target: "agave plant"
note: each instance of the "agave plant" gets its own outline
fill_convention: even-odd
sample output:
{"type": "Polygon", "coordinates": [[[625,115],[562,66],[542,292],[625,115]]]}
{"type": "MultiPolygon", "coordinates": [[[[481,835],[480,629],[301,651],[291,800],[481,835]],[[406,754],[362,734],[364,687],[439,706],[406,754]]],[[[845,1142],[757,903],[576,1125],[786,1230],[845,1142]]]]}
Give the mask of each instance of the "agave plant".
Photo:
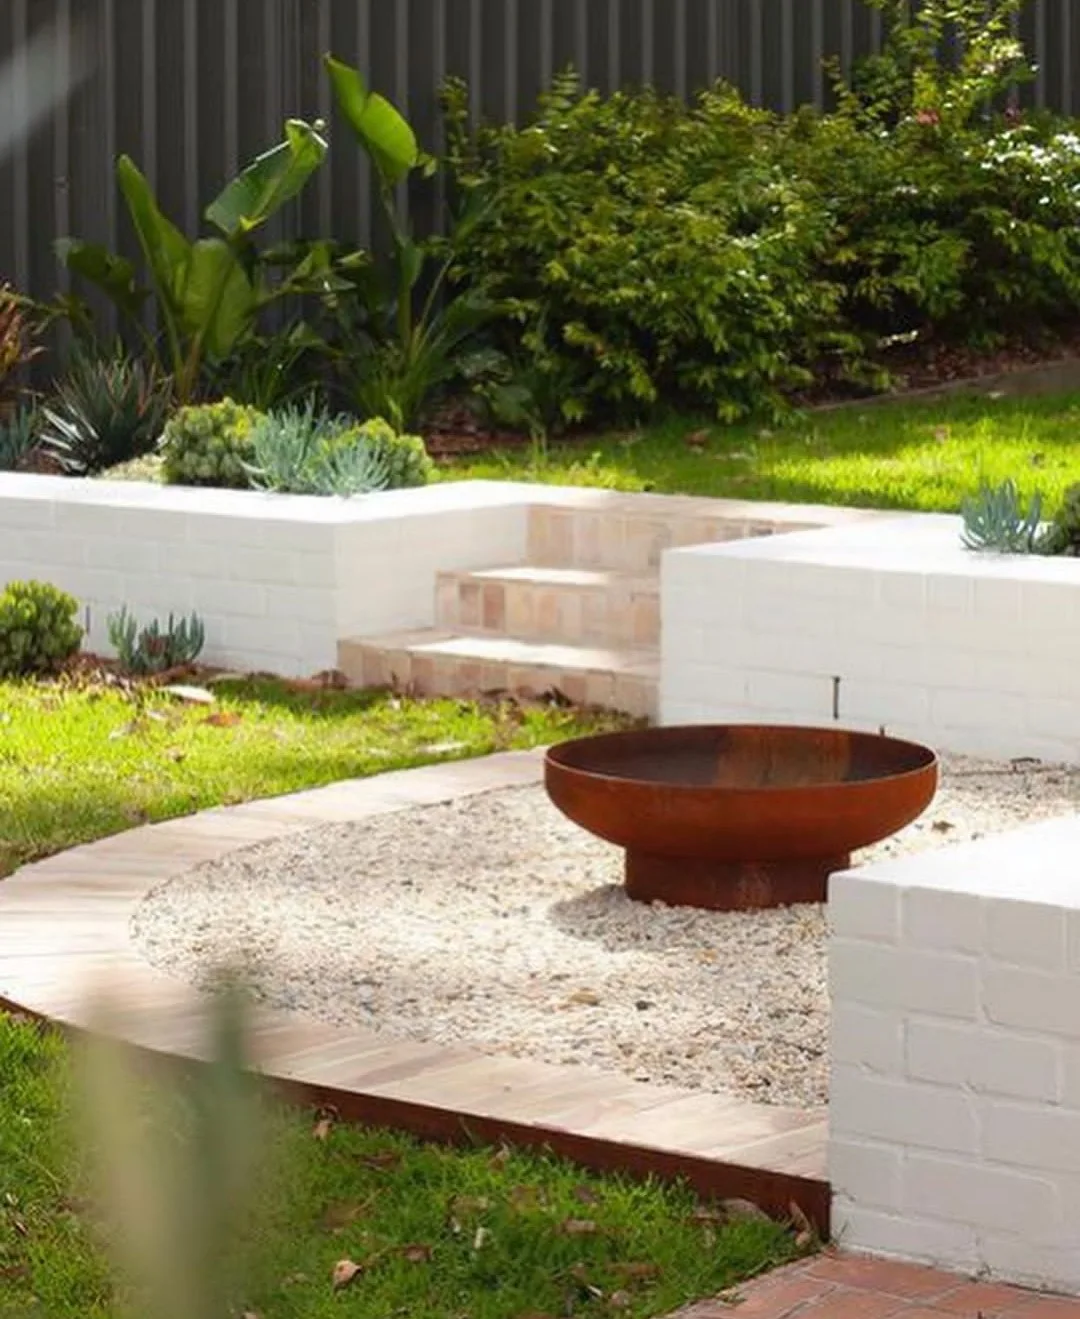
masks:
{"type": "Polygon", "coordinates": [[[72,475],[92,474],[143,455],[154,447],[167,419],[172,398],[170,382],[154,368],[115,349],[109,357],[81,351],[76,354],[65,377],[60,382],[50,403],[43,409],[44,429],[41,447],[72,475]]]}
{"type": "Polygon", "coordinates": [[[0,419],[0,471],[17,471],[38,443],[39,418],[35,409],[24,405],[17,409],[8,419],[0,419]]]}
{"type": "Polygon", "coordinates": [[[965,501],[962,507],[963,528],[962,541],[965,547],[974,551],[1022,554],[1040,553],[1043,541],[1043,502],[1041,494],[1036,491],[1029,504],[1025,504],[1014,481],[1009,478],[995,487],[984,481],[977,496],[965,501]]]}
{"type": "Polygon", "coordinates": [[[108,636],[125,671],[134,674],[160,673],[190,664],[199,656],[205,644],[205,626],[196,613],[177,621],[171,613],[164,627],[156,619],[141,628],[133,615],[124,606],[118,613],[110,615],[107,620],[108,636]]]}

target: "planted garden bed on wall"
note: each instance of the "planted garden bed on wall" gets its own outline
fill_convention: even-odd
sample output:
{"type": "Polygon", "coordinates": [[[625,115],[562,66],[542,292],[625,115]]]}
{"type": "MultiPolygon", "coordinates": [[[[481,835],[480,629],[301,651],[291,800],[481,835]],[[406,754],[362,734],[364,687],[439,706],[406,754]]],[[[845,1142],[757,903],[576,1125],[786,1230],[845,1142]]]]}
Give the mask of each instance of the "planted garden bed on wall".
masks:
{"type": "Polygon", "coordinates": [[[665,557],[663,587],[662,721],[720,721],[729,719],[840,724],[928,741],[942,750],[991,756],[1075,760],[1080,754],[1080,564],[1074,558],[974,553],[962,547],[959,517],[909,514],[774,538],[676,550],[665,557]]]}

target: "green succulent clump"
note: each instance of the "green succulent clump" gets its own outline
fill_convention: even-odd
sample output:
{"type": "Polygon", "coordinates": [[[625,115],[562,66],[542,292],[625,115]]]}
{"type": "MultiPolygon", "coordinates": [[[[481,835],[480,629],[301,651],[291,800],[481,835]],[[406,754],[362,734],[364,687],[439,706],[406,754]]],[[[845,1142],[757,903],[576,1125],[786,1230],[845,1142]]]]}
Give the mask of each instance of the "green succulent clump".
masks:
{"type": "Polygon", "coordinates": [[[398,434],[390,424],[380,419],[360,424],[347,415],[334,415],[318,408],[313,399],[304,406],[280,409],[261,417],[252,434],[253,457],[247,468],[250,480],[256,488],[282,493],[346,497],[388,489],[426,484],[435,470],[420,437],[398,434]]]}
{"type": "Polygon", "coordinates": [[[192,664],[201,652],[205,643],[205,626],[197,613],[177,620],[171,612],[164,627],[156,618],[142,628],[125,606],[119,612],[109,616],[107,622],[109,639],[117,653],[122,669],[127,673],[141,675],[163,672],[192,664]]]}
{"type": "Polygon", "coordinates": [[[257,409],[239,405],[230,398],[217,403],[185,407],[176,412],[165,427],[161,447],[164,463],[164,476],[167,483],[244,489],[249,486],[249,466],[252,460],[252,432],[263,416],[257,409]]]}
{"type": "Polygon", "coordinates": [[[19,677],[55,670],[78,651],[82,638],[82,630],[74,620],[79,606],[74,598],[53,585],[36,581],[17,581],[9,584],[0,595],[0,678],[19,677]]]}
{"type": "Polygon", "coordinates": [[[400,433],[388,422],[381,418],[376,418],[346,431],[336,442],[351,447],[363,447],[373,452],[387,471],[387,488],[392,489],[419,487],[430,483],[435,474],[435,466],[427,451],[423,439],[417,435],[400,433]]]}

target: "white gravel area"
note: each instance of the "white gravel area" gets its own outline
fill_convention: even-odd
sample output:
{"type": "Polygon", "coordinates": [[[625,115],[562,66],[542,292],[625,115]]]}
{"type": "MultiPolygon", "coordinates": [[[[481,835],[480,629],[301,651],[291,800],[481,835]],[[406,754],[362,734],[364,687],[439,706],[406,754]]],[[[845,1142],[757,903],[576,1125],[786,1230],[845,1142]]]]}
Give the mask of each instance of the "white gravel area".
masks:
{"type": "MultiPolygon", "coordinates": [[[[621,853],[574,826],[549,805],[542,786],[497,791],[443,805],[408,810],[344,825],[324,826],[249,848],[186,873],[149,894],[133,918],[136,943],[152,963],[195,983],[206,983],[223,964],[244,967],[258,996],[270,1004],[337,1023],[358,1023],[394,1037],[472,1045],[483,1051],[590,1065],[640,1080],[735,1094],[758,1101],[813,1106],[827,1101],[827,1022],[824,909],[812,905],[754,913],[716,913],[633,903],[621,889],[621,853]]],[[[954,759],[945,763],[942,789],[926,816],[895,838],[862,855],[879,857],[950,844],[1080,809],[1080,769],[1021,762],[1013,765],[954,759]]]]}

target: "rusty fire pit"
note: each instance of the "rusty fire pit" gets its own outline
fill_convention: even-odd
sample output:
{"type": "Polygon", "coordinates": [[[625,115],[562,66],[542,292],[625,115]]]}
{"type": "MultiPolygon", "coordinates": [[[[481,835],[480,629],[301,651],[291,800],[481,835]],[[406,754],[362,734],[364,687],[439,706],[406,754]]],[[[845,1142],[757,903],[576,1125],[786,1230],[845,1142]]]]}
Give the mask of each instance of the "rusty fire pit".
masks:
{"type": "Polygon", "coordinates": [[[545,767],[546,788],[553,803],[576,824],[626,850],[625,883],[631,898],[723,911],[825,901],[829,874],[850,864],[850,853],[890,836],[919,816],[933,799],[939,778],[936,754],[925,746],[881,736],[828,729],[775,726],[730,725],[659,728],[580,739],[549,750],[545,767]]]}

